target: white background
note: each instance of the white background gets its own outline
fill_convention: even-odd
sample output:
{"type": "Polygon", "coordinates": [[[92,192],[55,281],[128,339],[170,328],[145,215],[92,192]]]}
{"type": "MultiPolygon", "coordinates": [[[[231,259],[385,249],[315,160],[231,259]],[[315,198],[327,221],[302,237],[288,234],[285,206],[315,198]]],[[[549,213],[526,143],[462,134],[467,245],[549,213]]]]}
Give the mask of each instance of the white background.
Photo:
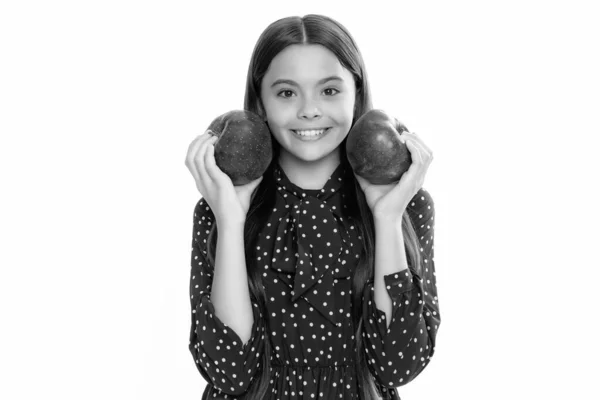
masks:
{"type": "Polygon", "coordinates": [[[106,0],[102,1],[7,1],[0,4],[0,225],[1,399],[199,399],[205,385],[187,348],[191,313],[188,294],[193,209],[200,195],[184,162],[189,143],[219,114],[242,107],[248,62],[258,36],[272,21],[289,15],[326,14],[345,25],[358,43],[366,63],[376,108],[389,111],[423,138],[436,155],[424,185],[436,202],[436,263],[442,319],[435,357],[418,379],[399,389],[402,399],[527,399],[598,398],[597,290],[598,268],[598,144],[600,107],[599,14],[592,1],[366,1],[350,6],[348,1],[232,2],[106,0]]]}

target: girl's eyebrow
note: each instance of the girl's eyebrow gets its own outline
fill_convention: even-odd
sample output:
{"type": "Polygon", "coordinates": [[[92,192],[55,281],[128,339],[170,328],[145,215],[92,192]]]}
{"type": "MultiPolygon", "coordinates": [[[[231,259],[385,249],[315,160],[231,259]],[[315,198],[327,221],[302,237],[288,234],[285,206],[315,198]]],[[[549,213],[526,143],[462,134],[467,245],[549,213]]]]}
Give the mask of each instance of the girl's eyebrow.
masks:
{"type": "MultiPolygon", "coordinates": [[[[289,84],[289,85],[298,87],[299,86],[295,81],[288,79],[278,79],[272,83],[271,87],[273,87],[279,84],[289,84]]],[[[335,80],[343,82],[345,81],[340,77],[338,76],[333,75],[335,76],[330,76],[322,79],[317,82],[317,86],[325,83],[329,81],[335,80]]]]}

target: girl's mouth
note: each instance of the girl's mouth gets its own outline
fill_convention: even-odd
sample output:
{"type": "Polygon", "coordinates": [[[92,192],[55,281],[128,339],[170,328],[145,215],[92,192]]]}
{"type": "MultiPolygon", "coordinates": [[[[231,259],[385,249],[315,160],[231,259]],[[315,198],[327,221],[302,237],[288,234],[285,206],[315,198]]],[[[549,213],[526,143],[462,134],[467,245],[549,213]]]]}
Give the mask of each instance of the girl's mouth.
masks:
{"type": "Polygon", "coordinates": [[[293,131],[295,137],[301,140],[306,141],[311,141],[316,140],[322,137],[328,133],[331,129],[331,127],[322,130],[318,130],[300,131],[292,130],[292,133],[293,131]]]}

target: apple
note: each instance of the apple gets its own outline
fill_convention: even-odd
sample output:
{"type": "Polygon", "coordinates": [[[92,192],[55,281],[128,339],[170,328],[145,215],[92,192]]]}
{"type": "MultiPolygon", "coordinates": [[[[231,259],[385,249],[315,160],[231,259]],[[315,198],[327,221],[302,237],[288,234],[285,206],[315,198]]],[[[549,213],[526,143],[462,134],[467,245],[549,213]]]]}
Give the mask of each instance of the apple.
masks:
{"type": "Polygon", "coordinates": [[[403,173],[408,170],[412,162],[409,149],[400,140],[400,136],[404,131],[408,131],[405,125],[382,110],[372,109],[361,116],[350,130],[347,136],[346,149],[347,157],[354,172],[365,179],[374,184],[388,184],[399,181],[403,173]]]}
{"type": "Polygon", "coordinates": [[[271,163],[273,155],[272,150],[271,133],[267,124],[258,114],[245,110],[232,110],[214,119],[208,128],[210,135],[218,138],[214,144],[215,148],[214,155],[217,166],[230,177],[235,186],[243,185],[261,177],[271,163]]]}

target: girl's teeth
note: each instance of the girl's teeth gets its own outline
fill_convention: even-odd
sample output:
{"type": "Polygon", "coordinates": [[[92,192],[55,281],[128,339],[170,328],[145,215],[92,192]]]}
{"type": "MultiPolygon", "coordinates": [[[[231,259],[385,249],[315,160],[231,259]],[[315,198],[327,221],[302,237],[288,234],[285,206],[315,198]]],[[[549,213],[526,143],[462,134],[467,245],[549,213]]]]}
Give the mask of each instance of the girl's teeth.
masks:
{"type": "Polygon", "coordinates": [[[296,133],[302,136],[315,136],[323,133],[327,130],[325,129],[321,130],[317,130],[305,131],[296,131],[296,133]]]}

